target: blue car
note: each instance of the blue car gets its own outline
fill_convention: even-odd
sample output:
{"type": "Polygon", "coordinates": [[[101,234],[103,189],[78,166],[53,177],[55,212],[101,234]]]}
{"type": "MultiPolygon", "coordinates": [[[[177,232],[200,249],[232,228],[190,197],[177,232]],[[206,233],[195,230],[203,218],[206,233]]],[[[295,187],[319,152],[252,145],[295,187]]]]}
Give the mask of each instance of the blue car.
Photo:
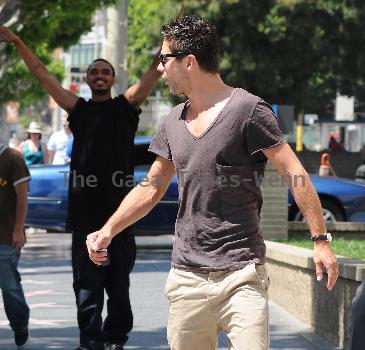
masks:
{"type": "MultiPolygon", "coordinates": [[[[30,166],[32,179],[29,186],[29,200],[28,213],[26,221],[27,226],[65,232],[65,226],[67,211],[67,197],[69,165],[57,166],[47,166],[30,166]]],[[[325,222],[346,221],[360,221],[365,222],[365,185],[358,182],[339,178],[310,175],[313,183],[320,197],[324,211],[325,222]]],[[[173,232],[177,213],[178,201],[178,187],[175,175],[165,195],[155,208],[145,217],[136,223],[134,227],[137,234],[161,234],[173,232]]],[[[156,156],[148,152],[148,147],[152,137],[138,137],[135,139],[136,155],[135,179],[137,183],[144,179],[156,156]]],[[[288,198],[288,219],[294,221],[302,221],[303,218],[290,192],[288,198]]]]}
{"type": "MultiPolygon", "coordinates": [[[[319,196],[323,209],[323,213],[325,222],[347,221],[352,222],[365,222],[365,184],[357,181],[341,178],[329,176],[322,176],[311,174],[311,180],[319,196]]],[[[290,221],[303,221],[304,219],[295,202],[291,193],[289,191],[288,196],[289,213],[288,217],[290,221]]]]}

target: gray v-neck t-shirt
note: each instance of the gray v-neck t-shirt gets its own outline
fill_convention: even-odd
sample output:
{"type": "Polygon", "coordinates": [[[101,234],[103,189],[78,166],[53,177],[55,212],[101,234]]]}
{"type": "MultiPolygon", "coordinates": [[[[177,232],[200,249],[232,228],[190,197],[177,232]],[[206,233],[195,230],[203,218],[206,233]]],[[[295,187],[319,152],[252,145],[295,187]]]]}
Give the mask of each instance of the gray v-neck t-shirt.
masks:
{"type": "Polygon", "coordinates": [[[193,136],[188,129],[185,120],[189,102],[176,106],[161,125],[150,145],[150,151],[174,162],[179,186],[179,207],[175,227],[175,237],[172,256],[172,267],[192,271],[223,271],[240,269],[250,263],[264,263],[266,249],[259,225],[262,202],[262,195],[260,185],[267,159],[260,151],[285,142],[272,108],[262,100],[242,89],[236,88],[225,106],[206,130],[198,137],[193,136]]]}

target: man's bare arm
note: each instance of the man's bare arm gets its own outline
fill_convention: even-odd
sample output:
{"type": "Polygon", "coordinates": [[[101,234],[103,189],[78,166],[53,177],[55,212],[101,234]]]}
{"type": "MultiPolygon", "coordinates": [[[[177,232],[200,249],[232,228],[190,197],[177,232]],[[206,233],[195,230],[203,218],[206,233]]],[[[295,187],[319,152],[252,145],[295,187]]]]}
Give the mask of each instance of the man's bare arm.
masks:
{"type": "MultiPolygon", "coordinates": [[[[160,62],[159,59],[160,49],[154,59],[151,65],[147,71],[143,75],[137,83],[128,88],[124,94],[130,104],[136,107],[140,106],[150,94],[152,90],[157,83],[158,79],[161,77],[162,73],[158,72],[157,68],[160,62]]],[[[184,14],[184,6],[182,5],[176,18],[181,18],[184,14]]]]}
{"type": "Polygon", "coordinates": [[[16,217],[13,235],[12,245],[16,247],[19,251],[24,245],[25,241],[24,230],[24,225],[27,212],[28,199],[27,194],[28,187],[28,183],[25,181],[15,186],[16,198],[17,202],[16,203],[16,217]]]}
{"type": "MultiPolygon", "coordinates": [[[[318,196],[308,174],[288,144],[285,143],[263,150],[264,154],[284,178],[288,184],[298,206],[305,218],[312,236],[327,233],[323,217],[323,210],[318,196]]],[[[321,280],[323,276],[323,266],[326,268],[328,275],[327,289],[332,290],[338,277],[338,270],[337,261],[328,242],[323,241],[314,242],[314,255],[313,257],[316,268],[317,279],[321,280]]]]}
{"type": "Polygon", "coordinates": [[[48,160],[47,164],[48,164],[52,165],[55,153],[55,151],[48,150],[47,155],[48,153],[48,160]]]}
{"type": "Polygon", "coordinates": [[[69,113],[73,110],[76,104],[78,97],[69,91],[63,88],[56,78],[50,74],[43,63],[27,46],[20,38],[6,27],[0,27],[0,41],[11,43],[15,45],[28,68],[31,72],[45,89],[52,96],[59,106],[69,113]]]}
{"type": "Polygon", "coordinates": [[[159,62],[159,51],[149,68],[142,76],[138,82],[130,87],[125,91],[124,95],[131,105],[135,107],[139,107],[145,100],[150,94],[153,89],[157,83],[159,78],[161,77],[161,73],[157,69],[159,62]]]}
{"type": "Polygon", "coordinates": [[[284,178],[290,189],[299,208],[305,217],[312,235],[317,235],[326,232],[326,228],[323,218],[321,204],[317,193],[311,181],[309,176],[295,154],[287,144],[282,144],[262,151],[266,156],[284,178]]]}
{"type": "Polygon", "coordinates": [[[146,179],[136,186],[124,199],[117,210],[109,219],[102,229],[90,234],[87,240],[87,244],[90,256],[95,263],[100,262],[101,254],[93,251],[105,248],[109,245],[113,237],[149,213],[152,208],[156,205],[165,193],[174,174],[175,170],[173,162],[158,156],[152,165],[146,179]]]}
{"type": "Polygon", "coordinates": [[[135,187],[126,197],[122,202],[117,210],[107,222],[104,227],[110,230],[113,237],[120,232],[149,213],[152,208],[156,205],[165,193],[174,174],[175,170],[173,162],[158,156],[154,163],[152,165],[146,179],[135,187]]]}

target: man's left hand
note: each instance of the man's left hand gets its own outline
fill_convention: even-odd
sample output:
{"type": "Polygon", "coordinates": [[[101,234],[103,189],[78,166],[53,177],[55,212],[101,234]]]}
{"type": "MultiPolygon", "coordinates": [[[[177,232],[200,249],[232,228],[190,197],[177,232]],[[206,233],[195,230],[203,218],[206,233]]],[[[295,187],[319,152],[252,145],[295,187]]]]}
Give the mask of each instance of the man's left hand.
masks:
{"type": "Polygon", "coordinates": [[[329,291],[332,290],[337,280],[339,274],[337,260],[328,242],[318,241],[314,243],[314,249],[313,258],[316,270],[317,280],[321,281],[323,277],[323,266],[326,270],[328,275],[327,285],[326,285],[329,291]]]}
{"type": "Polygon", "coordinates": [[[112,238],[109,232],[105,228],[100,230],[92,233],[87,236],[86,243],[90,259],[97,265],[101,266],[104,261],[107,260],[107,252],[98,252],[102,249],[106,249],[110,245],[112,238]]]}
{"type": "Polygon", "coordinates": [[[25,243],[25,237],[23,229],[14,229],[12,237],[12,246],[16,248],[16,249],[20,251],[23,247],[25,243]]]}

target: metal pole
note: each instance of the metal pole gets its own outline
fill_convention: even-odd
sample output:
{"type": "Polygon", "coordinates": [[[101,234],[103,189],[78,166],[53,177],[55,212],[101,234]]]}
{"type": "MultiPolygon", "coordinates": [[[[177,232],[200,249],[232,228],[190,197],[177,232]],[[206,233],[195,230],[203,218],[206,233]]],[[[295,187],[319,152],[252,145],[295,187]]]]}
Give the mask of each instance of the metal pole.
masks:
{"type": "Polygon", "coordinates": [[[106,57],[113,65],[116,71],[116,82],[114,89],[115,94],[119,94],[125,91],[128,85],[127,66],[127,48],[128,44],[127,39],[128,35],[127,31],[128,27],[128,0],[120,0],[115,7],[108,8],[107,13],[107,19],[106,38],[107,44],[106,57]]]}
{"type": "Polygon", "coordinates": [[[0,140],[1,140],[6,144],[8,144],[10,136],[9,129],[9,128],[6,122],[5,105],[1,103],[0,104],[0,127],[1,125],[0,134],[0,140]]]}

